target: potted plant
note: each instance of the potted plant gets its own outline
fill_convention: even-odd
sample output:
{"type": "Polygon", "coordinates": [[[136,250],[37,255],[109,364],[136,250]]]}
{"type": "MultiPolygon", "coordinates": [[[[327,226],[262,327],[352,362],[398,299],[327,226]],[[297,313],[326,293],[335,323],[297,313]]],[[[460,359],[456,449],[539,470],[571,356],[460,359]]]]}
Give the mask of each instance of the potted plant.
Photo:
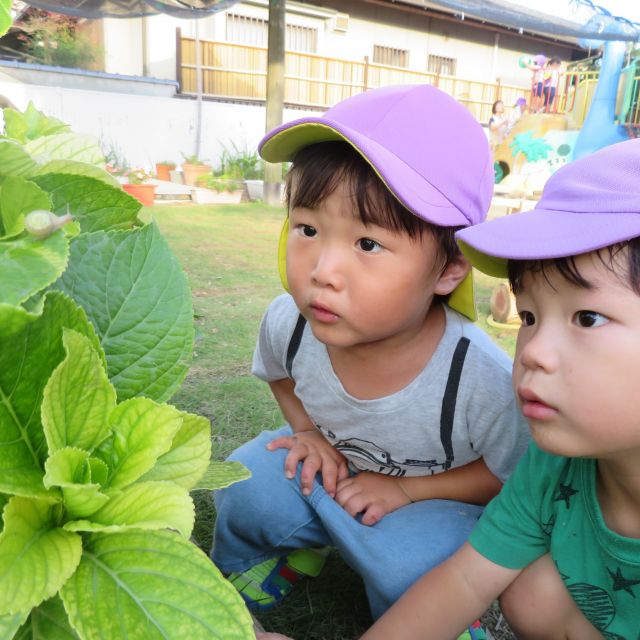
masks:
{"type": "Polygon", "coordinates": [[[182,163],[182,167],[184,184],[191,186],[195,186],[198,177],[207,174],[211,172],[211,166],[203,161],[196,154],[188,155],[183,153],[184,162],[182,163]]]}
{"type": "Polygon", "coordinates": [[[161,161],[156,163],[156,175],[159,180],[170,181],[170,171],[175,170],[177,164],[169,161],[161,161]]]}
{"type": "Polygon", "coordinates": [[[123,193],[118,182],[102,168],[98,145],[67,131],[52,134],[51,120],[32,109],[28,117],[6,108],[4,139],[0,140],[3,210],[0,238],[5,257],[0,275],[0,389],[7,389],[0,414],[0,638],[122,639],[135,637],[249,640],[254,637],[250,615],[238,593],[190,538],[195,518],[191,490],[220,488],[248,476],[236,464],[211,462],[211,426],[206,418],[182,411],[168,404],[187,373],[194,340],[192,300],[186,277],[155,223],[144,224],[138,217],[141,205],[123,193]],[[20,137],[28,127],[37,147],[24,144],[20,137]]]}
{"type": "Polygon", "coordinates": [[[128,181],[122,185],[124,190],[135,198],[145,206],[153,206],[154,202],[156,185],[148,182],[152,176],[142,168],[135,168],[129,170],[124,174],[128,181]]]}

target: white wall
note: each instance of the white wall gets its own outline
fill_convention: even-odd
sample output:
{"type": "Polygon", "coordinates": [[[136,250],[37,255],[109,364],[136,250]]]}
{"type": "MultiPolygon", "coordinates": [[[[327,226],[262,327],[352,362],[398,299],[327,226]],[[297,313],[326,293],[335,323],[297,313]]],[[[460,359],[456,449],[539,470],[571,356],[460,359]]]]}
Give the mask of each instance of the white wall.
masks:
{"type": "MultiPolygon", "coordinates": [[[[115,92],[77,89],[19,83],[0,71],[0,93],[22,111],[31,99],[37,109],[70,124],[75,132],[92,135],[100,140],[105,152],[112,146],[124,157],[130,166],[141,166],[152,169],[156,161],[167,160],[180,164],[184,154],[195,153],[197,122],[197,102],[193,100],[158,96],[136,95],[115,92]]],[[[239,148],[254,151],[265,132],[265,108],[260,106],[204,101],[202,105],[201,149],[200,156],[216,166],[223,148],[232,142],[239,148]]],[[[284,115],[285,122],[311,113],[310,112],[287,109],[284,115]]]]}

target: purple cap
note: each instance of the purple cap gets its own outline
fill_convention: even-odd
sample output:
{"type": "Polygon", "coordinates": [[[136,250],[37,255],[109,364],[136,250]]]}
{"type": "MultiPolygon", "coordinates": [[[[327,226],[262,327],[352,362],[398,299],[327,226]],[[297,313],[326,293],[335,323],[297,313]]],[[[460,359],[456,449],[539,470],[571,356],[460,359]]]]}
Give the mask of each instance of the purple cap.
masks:
{"type": "Polygon", "coordinates": [[[522,106],[526,105],[526,100],[524,97],[520,97],[516,100],[515,105],[516,106],[522,106]]]}
{"type": "Polygon", "coordinates": [[[539,65],[537,66],[542,66],[546,64],[547,60],[546,56],[543,54],[539,54],[535,56],[534,56],[533,60],[534,64],[539,65]]]}
{"type": "Polygon", "coordinates": [[[259,146],[260,155],[269,162],[291,161],[299,150],[317,142],[346,139],[367,160],[389,189],[403,205],[417,216],[439,226],[468,226],[482,221],[486,216],[492,196],[494,172],[487,138],[481,126],[467,109],[450,96],[430,85],[409,85],[379,88],[356,95],[341,102],[319,117],[306,117],[280,126],[265,136],[259,146]]]}
{"type": "Polygon", "coordinates": [[[472,264],[485,273],[498,277],[506,277],[507,260],[549,259],[583,254],[640,236],[640,138],[611,145],[566,165],[553,174],[546,183],[541,199],[533,210],[496,219],[477,226],[459,231],[456,236],[462,251],[472,264]]]}

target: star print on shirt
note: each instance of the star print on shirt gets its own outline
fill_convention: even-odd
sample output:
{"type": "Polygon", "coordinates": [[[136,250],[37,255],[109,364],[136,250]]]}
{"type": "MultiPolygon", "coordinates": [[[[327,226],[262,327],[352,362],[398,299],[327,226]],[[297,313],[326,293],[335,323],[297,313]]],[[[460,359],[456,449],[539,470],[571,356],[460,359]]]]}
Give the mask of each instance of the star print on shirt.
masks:
{"type": "Polygon", "coordinates": [[[578,493],[578,490],[574,490],[570,485],[565,485],[561,483],[559,485],[559,490],[557,494],[554,498],[553,502],[564,500],[566,508],[569,509],[570,505],[570,501],[572,496],[578,493]]]}
{"type": "Polygon", "coordinates": [[[609,568],[606,568],[613,580],[613,590],[616,591],[624,590],[628,593],[635,598],[635,594],[630,588],[636,585],[640,584],[640,580],[632,580],[625,578],[622,574],[619,566],[614,574],[609,568]]]}

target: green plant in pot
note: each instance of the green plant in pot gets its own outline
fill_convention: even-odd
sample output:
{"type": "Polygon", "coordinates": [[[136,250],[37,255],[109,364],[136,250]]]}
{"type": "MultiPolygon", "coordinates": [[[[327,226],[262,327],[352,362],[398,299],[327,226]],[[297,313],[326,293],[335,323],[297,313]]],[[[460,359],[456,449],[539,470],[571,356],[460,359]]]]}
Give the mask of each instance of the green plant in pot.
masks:
{"type": "Polygon", "coordinates": [[[183,153],[184,162],[182,164],[184,184],[191,186],[195,186],[198,178],[211,172],[211,166],[202,160],[195,154],[189,155],[183,153]]]}
{"type": "Polygon", "coordinates": [[[193,490],[222,487],[247,477],[246,469],[230,463],[212,463],[210,425],[206,418],[181,411],[167,403],[181,384],[188,369],[194,336],[191,296],[184,273],[155,224],[143,224],[138,217],[140,203],[125,193],[105,168],[104,158],[96,142],[30,108],[28,115],[5,108],[5,135],[0,141],[0,509],[0,638],[94,639],[161,638],[252,640],[252,622],[240,596],[190,538],[194,522],[193,490]]]}
{"type": "Polygon", "coordinates": [[[169,161],[161,161],[156,163],[156,175],[159,180],[170,181],[170,171],[175,170],[176,168],[176,163],[169,161]]]}

